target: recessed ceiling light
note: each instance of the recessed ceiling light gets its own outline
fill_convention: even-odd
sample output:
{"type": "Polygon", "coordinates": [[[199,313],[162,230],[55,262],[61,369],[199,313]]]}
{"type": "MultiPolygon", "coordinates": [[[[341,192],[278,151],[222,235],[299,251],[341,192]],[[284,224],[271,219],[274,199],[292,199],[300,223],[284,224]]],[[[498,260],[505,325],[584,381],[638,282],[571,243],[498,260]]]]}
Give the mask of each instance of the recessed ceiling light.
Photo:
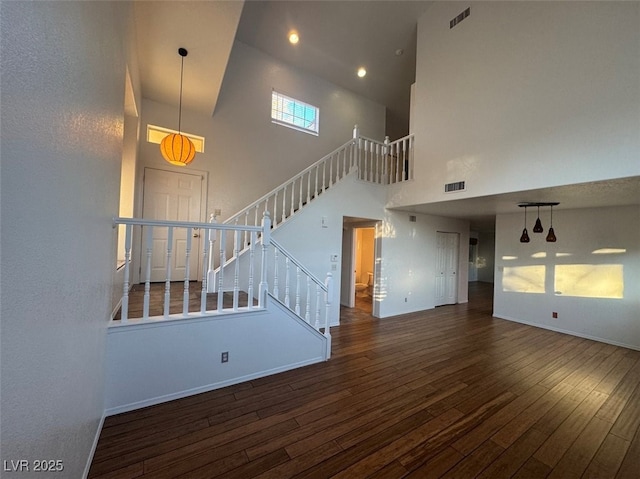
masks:
{"type": "Polygon", "coordinates": [[[404,55],[402,54],[404,53],[403,49],[398,49],[395,51],[395,55],[398,56],[404,55]]]}
{"type": "Polygon", "coordinates": [[[295,45],[296,44],[299,42],[299,36],[297,32],[295,31],[291,31],[288,36],[290,43],[295,45]]]}
{"type": "Polygon", "coordinates": [[[358,77],[362,78],[362,77],[366,76],[367,72],[365,68],[364,67],[360,67],[357,72],[358,77]]]}

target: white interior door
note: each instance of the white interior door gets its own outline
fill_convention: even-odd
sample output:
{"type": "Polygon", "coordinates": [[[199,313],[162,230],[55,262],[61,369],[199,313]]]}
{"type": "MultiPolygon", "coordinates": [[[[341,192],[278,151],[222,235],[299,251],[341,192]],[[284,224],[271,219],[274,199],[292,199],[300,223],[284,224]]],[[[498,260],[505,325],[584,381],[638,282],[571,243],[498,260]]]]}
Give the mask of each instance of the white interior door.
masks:
{"type": "Polygon", "coordinates": [[[453,304],[457,303],[458,265],[459,233],[449,233],[437,232],[437,248],[436,267],[435,290],[435,306],[449,304],[453,304]]]}
{"type": "MultiPolygon", "coordinates": [[[[181,173],[150,168],[145,168],[143,195],[143,219],[197,222],[201,221],[202,176],[197,174],[181,173]]],[[[168,236],[168,228],[154,227],[152,239],[151,282],[166,281],[168,236]]],[[[186,264],[187,230],[180,228],[174,228],[171,249],[171,280],[179,281],[185,279],[186,264]]],[[[200,248],[199,231],[192,231],[193,235],[189,260],[189,280],[194,281],[200,278],[198,269],[200,248]]],[[[142,271],[145,271],[146,259],[145,248],[142,248],[142,271]]]]}

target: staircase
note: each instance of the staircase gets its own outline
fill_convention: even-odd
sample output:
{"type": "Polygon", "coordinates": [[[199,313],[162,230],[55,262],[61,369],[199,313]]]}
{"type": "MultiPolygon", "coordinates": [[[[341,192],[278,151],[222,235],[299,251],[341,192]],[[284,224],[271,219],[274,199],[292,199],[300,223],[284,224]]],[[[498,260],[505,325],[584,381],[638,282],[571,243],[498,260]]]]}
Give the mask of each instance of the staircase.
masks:
{"type": "Polygon", "coordinates": [[[391,142],[387,139],[382,142],[363,137],[355,126],[352,139],[222,223],[198,223],[122,218],[114,218],[114,225],[125,226],[125,245],[124,280],[120,319],[111,321],[108,332],[107,410],[112,414],[240,382],[328,359],[331,353],[330,316],[335,295],[332,273],[320,278],[273,237],[273,233],[302,214],[303,210],[321,198],[331,199],[329,191],[349,176],[350,181],[386,185],[407,181],[413,178],[413,135],[391,142]],[[133,244],[142,244],[140,278],[144,286],[144,299],[141,317],[129,317],[130,264],[133,244]],[[166,265],[164,292],[154,291],[154,295],[163,297],[163,315],[150,316],[152,263],[166,265]],[[195,294],[190,287],[190,261],[195,240],[200,242],[201,290],[195,294]],[[163,259],[152,256],[154,228],[165,228],[168,240],[163,259]],[[182,278],[172,278],[170,264],[178,260],[185,266],[182,278]],[[172,237],[179,234],[184,238],[183,251],[172,251],[172,237]],[[175,309],[176,287],[182,299],[182,313],[172,313],[175,309]],[[232,366],[219,365],[224,362],[225,352],[232,366]],[[211,309],[213,292],[217,294],[215,307],[211,309]],[[200,307],[193,311],[193,303],[199,303],[200,307]]]}

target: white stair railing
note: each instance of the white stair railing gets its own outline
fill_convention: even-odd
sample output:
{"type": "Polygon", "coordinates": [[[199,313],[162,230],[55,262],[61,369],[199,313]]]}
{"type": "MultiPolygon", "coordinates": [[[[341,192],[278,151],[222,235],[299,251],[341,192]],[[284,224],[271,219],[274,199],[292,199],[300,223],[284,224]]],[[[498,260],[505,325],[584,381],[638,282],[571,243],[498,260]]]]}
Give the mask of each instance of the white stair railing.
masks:
{"type": "MultiPolygon", "coordinates": [[[[131,282],[130,263],[134,228],[138,228],[142,239],[143,250],[140,281],[144,284],[142,314],[138,317],[144,321],[150,319],[151,283],[164,283],[162,315],[165,319],[175,319],[179,317],[194,317],[215,311],[207,306],[207,301],[209,269],[212,265],[211,258],[213,250],[210,246],[216,243],[224,245],[229,234],[239,243],[238,238],[247,235],[252,238],[250,242],[251,256],[253,257],[258,235],[269,234],[271,226],[267,215],[260,226],[243,226],[206,223],[151,220],[132,218],[114,218],[114,225],[125,224],[125,256],[123,293],[120,311],[120,324],[126,323],[131,317],[129,313],[129,293],[131,282]],[[202,253],[200,263],[202,272],[199,311],[190,310],[190,289],[191,275],[190,268],[194,237],[199,241],[202,253]],[[172,282],[182,281],[182,313],[170,312],[172,282]],[[177,252],[173,250],[174,238],[178,231],[184,236],[182,258],[176,257],[177,252]],[[163,231],[163,242],[167,246],[163,251],[153,250],[154,231],[163,231]],[[177,262],[184,265],[184,272],[180,278],[172,278],[172,265],[177,262]],[[164,273],[159,278],[159,270],[164,264],[164,273]]],[[[233,305],[230,309],[223,302],[222,280],[218,291],[217,312],[239,309],[239,270],[235,269],[233,305]]],[[[247,309],[254,309],[253,290],[255,270],[252,268],[246,281],[250,286],[247,292],[247,309]]],[[[257,308],[264,308],[264,295],[259,295],[257,308]]],[[[266,283],[266,267],[261,273],[260,283],[266,283]]],[[[220,254],[224,256],[224,246],[220,254]]]]}
{"type": "MultiPolygon", "coordinates": [[[[332,277],[330,272],[324,282],[317,278],[283,247],[271,238],[271,227],[270,214],[265,212],[260,226],[150,220],[131,218],[114,218],[114,225],[125,224],[125,256],[123,293],[119,319],[114,322],[123,325],[134,319],[141,321],[203,317],[217,314],[265,308],[268,293],[330,340],[330,312],[332,293],[332,277]],[[131,281],[130,265],[134,228],[139,228],[143,246],[141,278],[144,287],[142,311],[140,315],[130,314],[129,294],[131,281]],[[236,261],[232,268],[220,269],[213,287],[209,290],[208,282],[215,254],[214,245],[219,244],[220,261],[224,264],[227,241],[232,241],[234,255],[238,256],[238,250],[245,237],[249,237],[247,263],[241,266],[240,261],[236,261]],[[202,252],[201,258],[202,282],[198,308],[190,304],[190,275],[189,260],[195,247],[194,236],[199,241],[202,252]],[[162,315],[150,314],[152,303],[151,287],[154,282],[164,286],[161,297],[162,315]],[[182,258],[177,258],[172,246],[175,235],[185,231],[182,258]],[[164,251],[153,251],[154,233],[162,230],[167,245],[164,251]],[[171,292],[172,286],[182,300],[181,312],[171,312],[171,292]],[[183,278],[172,278],[172,261],[177,261],[185,265],[183,278]],[[208,307],[208,290],[218,294],[215,307],[208,307]],[[157,264],[164,265],[164,272],[160,280],[157,276],[157,264]],[[223,298],[225,293],[231,293],[230,304],[225,304],[223,298]],[[241,291],[247,292],[244,304],[240,304],[241,291]],[[257,278],[259,283],[257,296],[254,287],[257,278]],[[292,282],[293,268],[296,276],[292,282]],[[291,301],[291,297],[295,297],[295,305],[291,301]],[[256,279],[256,271],[261,273],[256,279]],[[175,281],[183,283],[178,286],[175,281]]],[[[172,298],[177,302],[175,293],[172,298]]]]}
{"type": "Polygon", "coordinates": [[[273,263],[273,273],[274,279],[271,294],[293,312],[297,314],[318,331],[323,330],[326,337],[330,337],[330,313],[333,282],[332,273],[328,272],[324,282],[315,276],[288,252],[285,248],[272,238],[270,238],[270,244],[273,248],[274,252],[272,259],[273,263]],[[278,286],[284,283],[284,289],[278,286]],[[290,301],[293,295],[295,302],[290,301]]]}
{"type": "MultiPolygon", "coordinates": [[[[224,224],[249,225],[258,225],[263,213],[268,210],[271,214],[273,228],[279,226],[326,190],[357,168],[359,179],[384,185],[406,181],[413,178],[413,158],[414,136],[410,135],[392,142],[387,138],[381,142],[361,136],[357,125],[355,125],[352,138],[338,148],[224,221],[224,224]]],[[[248,245],[245,234],[245,240],[240,249],[244,249],[248,245]]]]}
{"type": "Polygon", "coordinates": [[[265,210],[271,213],[273,228],[279,226],[323,192],[339,181],[351,171],[354,163],[354,140],[349,140],[345,144],[333,151],[285,182],[224,221],[224,224],[257,225],[265,210]]]}
{"type": "MultiPolygon", "coordinates": [[[[352,139],[279,186],[224,221],[223,224],[242,226],[256,226],[265,212],[272,212],[272,227],[277,228],[308,204],[349,174],[355,171],[360,180],[385,185],[403,182],[413,179],[413,162],[414,136],[409,135],[393,142],[387,137],[381,142],[361,136],[357,124],[353,130],[352,139]]],[[[223,245],[217,244],[220,253],[217,269],[214,265],[215,259],[211,255],[209,273],[210,291],[215,291],[210,285],[219,281],[220,265],[231,265],[239,255],[248,250],[251,240],[250,233],[241,234],[241,242],[230,248],[228,242],[223,245]]],[[[211,223],[216,221],[212,214],[211,223]]],[[[209,249],[214,250],[213,242],[209,249]]]]}
{"type": "Polygon", "coordinates": [[[390,143],[388,136],[381,142],[361,136],[357,136],[358,148],[357,146],[356,164],[358,172],[358,178],[365,181],[386,185],[403,182],[413,179],[414,143],[414,135],[409,135],[390,143]]]}

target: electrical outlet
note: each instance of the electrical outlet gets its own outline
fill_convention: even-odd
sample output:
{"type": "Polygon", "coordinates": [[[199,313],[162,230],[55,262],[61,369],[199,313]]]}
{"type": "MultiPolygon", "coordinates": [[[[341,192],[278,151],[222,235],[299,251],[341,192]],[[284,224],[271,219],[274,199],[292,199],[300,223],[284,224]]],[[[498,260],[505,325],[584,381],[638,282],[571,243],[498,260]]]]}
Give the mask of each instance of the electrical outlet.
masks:
{"type": "Polygon", "coordinates": [[[229,353],[227,352],[222,352],[221,355],[221,363],[225,363],[229,361],[229,353]]]}
{"type": "Polygon", "coordinates": [[[552,312],[552,317],[553,319],[557,319],[558,317],[558,313],[556,312],[552,312]]]}

